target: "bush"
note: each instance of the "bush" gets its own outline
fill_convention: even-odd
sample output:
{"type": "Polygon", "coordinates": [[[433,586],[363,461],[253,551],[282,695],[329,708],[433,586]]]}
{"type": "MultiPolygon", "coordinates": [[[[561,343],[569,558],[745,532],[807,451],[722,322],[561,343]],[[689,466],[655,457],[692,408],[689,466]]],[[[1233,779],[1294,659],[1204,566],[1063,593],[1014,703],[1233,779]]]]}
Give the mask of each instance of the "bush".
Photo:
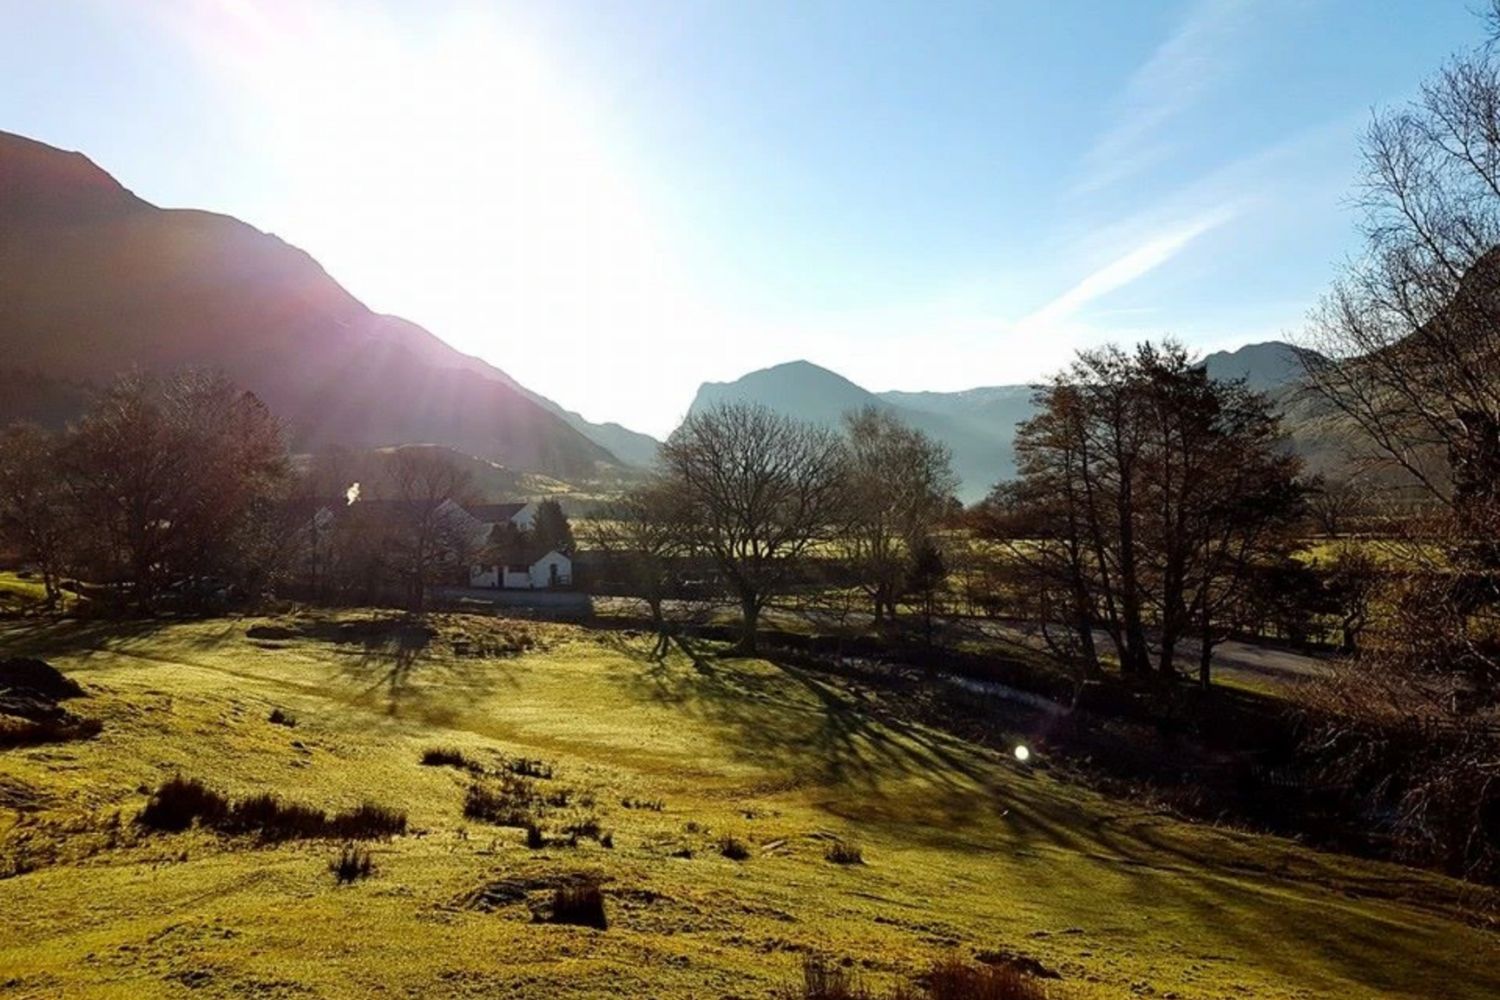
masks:
{"type": "Polygon", "coordinates": [[[533,824],[536,795],[530,784],[523,779],[510,778],[497,787],[474,781],[468,788],[464,805],[464,815],[469,818],[507,827],[523,827],[533,824]]]}
{"type": "Polygon", "coordinates": [[[600,827],[597,817],[590,815],[577,820],[564,827],[563,831],[571,836],[599,840],[600,838],[600,827]]]}
{"type": "Polygon", "coordinates": [[[359,879],[369,877],[373,871],[373,864],[370,852],[352,845],[345,845],[337,859],[329,864],[339,884],[349,884],[359,879]]]}
{"type": "Polygon", "coordinates": [[[188,829],[196,820],[205,826],[213,826],[223,821],[229,810],[228,800],[196,779],[186,779],[175,775],[158,787],[138,817],[138,822],[147,828],[165,832],[178,832],[188,829]]]}
{"type": "Polygon", "coordinates": [[[853,865],[864,864],[861,849],[855,844],[842,840],[835,840],[825,849],[824,858],[833,863],[843,865],[853,865]]]}
{"type": "Polygon", "coordinates": [[[664,810],[665,805],[664,801],[659,799],[651,800],[645,800],[630,798],[621,799],[621,806],[626,809],[645,810],[660,812],[664,810]]]}
{"type": "Polygon", "coordinates": [[[544,761],[521,758],[506,763],[507,769],[520,776],[547,779],[551,779],[554,773],[552,767],[544,761]]]}
{"type": "Polygon", "coordinates": [[[597,884],[586,883],[580,885],[559,887],[554,893],[551,919],[553,923],[592,927],[601,930],[607,929],[607,921],[602,892],[597,884]]]}
{"type": "Polygon", "coordinates": [[[546,843],[544,836],[540,827],[534,823],[528,823],[525,828],[526,834],[526,845],[529,849],[536,850],[542,849],[546,843]]]}
{"type": "Polygon", "coordinates": [[[742,841],[730,835],[723,835],[718,842],[718,848],[721,855],[735,861],[747,860],[751,855],[750,848],[742,841]]]}
{"type": "Polygon", "coordinates": [[[272,724],[290,728],[296,726],[296,719],[292,716],[279,708],[274,708],[268,717],[268,722],[272,724]]]}
{"type": "MultiPolygon", "coordinates": [[[[971,965],[956,957],[938,961],[915,984],[898,986],[888,995],[888,1000],[1047,1000],[1047,991],[1037,980],[1020,970],[1007,966],[971,965]]],[[[877,1000],[877,995],[864,986],[855,973],[838,966],[819,956],[808,956],[803,959],[801,985],[780,991],[778,1000],[877,1000]]]]}
{"type": "Polygon", "coordinates": [[[802,980],[800,988],[792,988],[782,991],[780,1000],[874,1000],[872,994],[861,984],[853,973],[838,967],[819,956],[806,955],[802,964],[802,980]]]}
{"type": "Polygon", "coordinates": [[[161,784],[137,819],[146,828],[167,832],[185,831],[196,821],[200,826],[228,834],[256,834],[268,841],[292,839],[340,838],[349,840],[370,839],[401,834],[406,831],[407,819],[405,812],[369,803],[330,816],[321,809],[295,803],[285,803],[272,793],[261,793],[233,802],[194,779],[175,777],[161,784]]]}
{"type": "Polygon", "coordinates": [[[926,976],[925,989],[927,1000],[1046,1000],[1046,990],[1037,980],[1018,969],[1007,965],[971,965],[955,957],[937,962],[926,976]]]}
{"type": "Polygon", "coordinates": [[[463,752],[453,748],[428,748],[423,753],[420,763],[425,766],[450,766],[476,774],[481,774],[484,770],[482,765],[466,756],[463,752]]]}

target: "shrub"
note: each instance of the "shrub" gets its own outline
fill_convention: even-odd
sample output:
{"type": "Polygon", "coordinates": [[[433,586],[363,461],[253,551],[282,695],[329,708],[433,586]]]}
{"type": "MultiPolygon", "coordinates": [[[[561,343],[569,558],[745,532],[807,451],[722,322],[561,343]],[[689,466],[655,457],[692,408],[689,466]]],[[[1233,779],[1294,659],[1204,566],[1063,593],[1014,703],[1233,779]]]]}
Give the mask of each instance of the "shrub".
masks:
{"type": "Polygon", "coordinates": [[[613,849],[614,845],[613,832],[604,832],[599,838],[599,843],[601,847],[608,849],[613,849]]]}
{"type": "Polygon", "coordinates": [[[602,892],[597,884],[585,883],[580,885],[559,887],[554,893],[551,920],[554,923],[593,927],[603,931],[608,928],[602,892]]]}
{"type": "Polygon", "coordinates": [[[1046,1000],[1046,990],[1037,980],[1020,970],[1008,965],[971,965],[955,957],[937,961],[927,975],[925,983],[925,993],[928,1000],[1046,1000]]]}
{"type": "Polygon", "coordinates": [[[290,728],[296,726],[296,719],[278,707],[272,710],[268,717],[268,722],[272,724],[290,728]]]}
{"type": "Polygon", "coordinates": [[[719,839],[718,848],[721,855],[735,861],[747,860],[751,854],[750,848],[742,841],[732,836],[726,834],[719,839]]]}
{"type": "Polygon", "coordinates": [[[853,973],[836,966],[819,956],[808,955],[803,958],[801,973],[803,978],[799,989],[793,988],[782,991],[781,1000],[874,1000],[872,994],[861,984],[853,973]]]}
{"type": "Polygon", "coordinates": [[[600,827],[597,817],[590,815],[576,820],[564,827],[564,832],[572,836],[599,840],[600,836],[600,827]]]}
{"type": "Polygon", "coordinates": [[[534,822],[535,794],[530,785],[522,779],[510,779],[497,788],[478,782],[472,783],[466,794],[464,813],[466,817],[491,823],[498,826],[519,827],[528,826],[534,822]]]}
{"type": "Polygon", "coordinates": [[[167,832],[179,832],[187,829],[196,821],[205,826],[213,826],[221,822],[229,811],[229,802],[225,797],[207,787],[198,780],[175,776],[158,787],[138,817],[138,822],[147,828],[167,832]]]}
{"type": "Polygon", "coordinates": [[[404,811],[366,802],[354,808],[339,813],[332,818],[328,825],[330,834],[351,839],[373,839],[404,834],[407,828],[407,817],[404,811]]]}
{"type": "Polygon", "coordinates": [[[448,766],[457,768],[477,774],[482,773],[484,769],[482,765],[466,756],[462,751],[452,748],[428,748],[423,753],[420,763],[425,766],[448,766]]]}
{"type": "Polygon", "coordinates": [[[540,827],[534,823],[528,823],[525,828],[526,836],[526,845],[529,849],[538,850],[544,847],[546,842],[540,827]]]}
{"type": "Polygon", "coordinates": [[[863,864],[862,851],[857,845],[840,839],[834,841],[827,846],[824,855],[825,859],[833,863],[843,865],[854,865],[863,864]]]}
{"type": "Polygon", "coordinates": [[[339,884],[349,884],[359,879],[369,877],[373,871],[373,862],[369,852],[351,844],[344,846],[338,858],[329,864],[339,884]]]}
{"type": "MultiPolygon", "coordinates": [[[[1009,966],[971,965],[955,957],[938,961],[914,984],[897,986],[888,996],[888,1000],[1047,1000],[1047,991],[1038,981],[1023,971],[1009,966]]],[[[877,1000],[877,996],[862,983],[856,974],[819,956],[811,955],[803,958],[801,984],[781,991],[777,1000],[877,1000]]]]}
{"type": "Polygon", "coordinates": [[[197,781],[174,777],[159,787],[139,816],[140,825],[157,830],[171,832],[186,830],[196,820],[200,826],[229,834],[256,834],[269,841],[334,837],[350,840],[368,839],[403,834],[407,829],[407,816],[402,811],[368,803],[330,816],[321,809],[297,803],[285,803],[272,793],[261,793],[233,802],[197,781]]]}
{"type": "Polygon", "coordinates": [[[547,779],[551,779],[554,773],[552,767],[544,761],[520,758],[509,762],[505,765],[511,772],[520,776],[547,779]]]}
{"type": "Polygon", "coordinates": [[[636,799],[627,797],[621,800],[622,807],[626,809],[645,810],[660,812],[664,810],[665,805],[664,801],[659,799],[651,800],[636,799]]]}

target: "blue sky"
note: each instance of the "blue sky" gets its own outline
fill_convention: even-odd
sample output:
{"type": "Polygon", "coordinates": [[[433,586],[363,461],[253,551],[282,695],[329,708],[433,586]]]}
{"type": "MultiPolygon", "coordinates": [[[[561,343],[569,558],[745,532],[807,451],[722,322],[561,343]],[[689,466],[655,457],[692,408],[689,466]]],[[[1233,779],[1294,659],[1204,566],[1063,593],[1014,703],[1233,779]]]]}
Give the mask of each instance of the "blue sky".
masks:
{"type": "Polygon", "coordinates": [[[664,435],[702,382],[805,356],[874,389],[954,389],[1031,380],[1059,366],[1077,346],[1172,334],[1204,351],[1293,333],[1357,240],[1348,199],[1358,166],[1356,140],[1373,107],[1402,101],[1452,52],[1479,43],[1484,27],[1467,0],[1192,0],[1172,2],[576,2],[491,3],[276,0],[0,0],[0,127],[84,152],[149,201],[232,213],[309,251],[371,308],[407,316],[573,409],[664,435]]]}

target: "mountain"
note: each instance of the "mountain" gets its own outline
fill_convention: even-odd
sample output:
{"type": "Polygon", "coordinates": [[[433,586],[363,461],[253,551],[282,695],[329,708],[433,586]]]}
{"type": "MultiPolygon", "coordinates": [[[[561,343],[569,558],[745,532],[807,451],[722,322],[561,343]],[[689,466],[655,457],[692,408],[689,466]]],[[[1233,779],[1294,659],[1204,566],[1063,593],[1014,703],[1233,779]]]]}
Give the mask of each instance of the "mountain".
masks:
{"type": "Polygon", "coordinates": [[[1222,380],[1245,378],[1249,388],[1264,392],[1280,390],[1301,380],[1304,370],[1300,356],[1302,350],[1279,340],[1247,345],[1233,351],[1222,351],[1209,354],[1202,360],[1210,376],[1222,380]]]}
{"type": "Polygon", "coordinates": [[[998,387],[955,393],[873,393],[833,372],[802,360],[752,372],[732,382],[702,384],[688,413],[692,414],[725,402],[759,403],[790,417],[828,427],[840,427],[844,413],[868,406],[888,412],[951,448],[954,470],[960,479],[959,498],[969,504],[983,497],[995,483],[1014,474],[1012,443],[1015,421],[1029,415],[1029,390],[1024,387],[998,387]]]}
{"type": "Polygon", "coordinates": [[[0,420],[39,414],[53,417],[70,406],[67,397],[37,398],[49,382],[76,397],[79,383],[99,385],[128,368],[163,369],[186,365],[215,367],[255,393],[287,424],[294,449],[310,449],[333,443],[363,448],[434,442],[508,466],[568,478],[586,478],[617,463],[617,457],[565,417],[559,407],[530,393],[497,368],[457,351],[415,323],[369,311],[302,251],[235,218],[197,210],[161,209],[137,197],[82,155],[0,131],[0,369],[0,420]]]}
{"type": "MultiPolygon", "coordinates": [[[[689,412],[697,412],[723,402],[757,402],[789,417],[829,427],[839,426],[845,412],[871,406],[885,410],[947,445],[952,450],[954,470],[962,480],[958,498],[969,504],[983,497],[992,485],[1015,475],[1013,442],[1016,426],[1034,414],[1032,385],[1003,385],[952,392],[900,391],[870,392],[837,373],[802,360],[753,372],[731,382],[712,382],[701,385],[689,412]]],[[[1303,423],[1304,411],[1296,406],[1295,387],[1303,372],[1296,348],[1282,342],[1267,342],[1209,355],[1203,360],[1212,378],[1245,378],[1252,387],[1269,393],[1288,414],[1288,426],[1300,451],[1304,447],[1299,435],[1306,432],[1308,450],[1327,451],[1321,442],[1323,432],[1303,423]]]]}

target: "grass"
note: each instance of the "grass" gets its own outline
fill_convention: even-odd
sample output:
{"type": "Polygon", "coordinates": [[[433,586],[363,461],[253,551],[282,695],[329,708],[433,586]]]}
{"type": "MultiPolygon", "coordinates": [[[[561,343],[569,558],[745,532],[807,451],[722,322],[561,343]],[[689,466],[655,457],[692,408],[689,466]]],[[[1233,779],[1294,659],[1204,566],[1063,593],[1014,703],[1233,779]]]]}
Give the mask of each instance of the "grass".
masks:
{"type": "MultiPolygon", "coordinates": [[[[0,646],[10,655],[40,654],[86,686],[104,728],[94,740],[0,751],[0,874],[0,935],[0,994],[105,998],[186,993],[181,983],[204,982],[199,994],[352,998],[372,995],[766,997],[798,976],[803,954],[848,960],[873,995],[917,988],[943,956],[1002,956],[1017,968],[1046,967],[1063,975],[1048,995],[1074,1000],[1175,994],[1184,1000],[1247,996],[1277,1000],[1443,996],[1463,1000],[1500,995],[1491,894],[1432,875],[1310,851],[1288,841],[1184,823],[1009,763],[956,737],[881,718],[878,693],[761,660],[649,660],[650,639],[538,624],[536,650],[503,660],[453,656],[442,635],[504,627],[490,619],[433,618],[440,639],[417,649],[399,639],[337,643],[291,619],[228,619],[178,623],[0,622],[0,646]],[[328,872],[334,843],[224,835],[199,823],[162,835],[129,822],[175,774],[196,778],[231,804],[263,793],[338,815],[371,798],[407,814],[409,833],[382,845],[377,880],[352,892],[328,872]],[[499,788],[504,780],[528,781],[548,812],[533,819],[534,850],[519,836],[464,815],[470,785],[499,788]],[[608,933],[545,920],[558,887],[594,883],[608,910],[608,933]],[[547,760],[553,780],[420,765],[424,751],[436,746],[475,760],[547,760]],[[727,829],[757,845],[752,863],[727,864],[714,837],[727,829]],[[584,838],[568,849],[554,837],[593,818],[615,847],[584,838]],[[848,867],[825,859],[832,838],[858,846],[867,863],[848,867]],[[296,729],[265,724],[273,706],[296,715],[296,729]],[[277,638],[248,638],[254,625],[284,627],[277,638]],[[562,806],[544,803],[559,788],[573,789],[562,806]],[[670,809],[624,808],[626,802],[670,803],[670,809]]],[[[367,622],[368,613],[325,617],[331,622],[367,622]]]]}

